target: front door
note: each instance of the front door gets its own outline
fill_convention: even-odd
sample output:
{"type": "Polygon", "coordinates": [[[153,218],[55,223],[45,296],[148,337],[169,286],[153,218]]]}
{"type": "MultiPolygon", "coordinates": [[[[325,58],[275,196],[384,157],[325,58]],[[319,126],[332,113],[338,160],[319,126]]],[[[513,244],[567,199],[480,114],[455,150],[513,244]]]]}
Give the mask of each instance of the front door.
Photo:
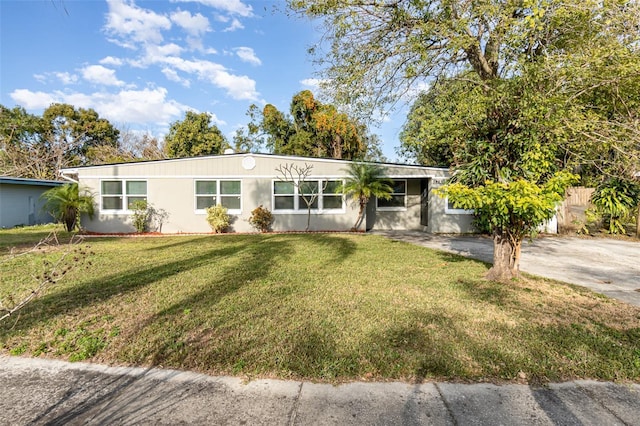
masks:
{"type": "Polygon", "coordinates": [[[428,204],[429,198],[428,200],[429,190],[429,179],[421,179],[421,201],[420,220],[420,224],[425,227],[429,226],[428,219],[428,208],[429,208],[428,204]]]}

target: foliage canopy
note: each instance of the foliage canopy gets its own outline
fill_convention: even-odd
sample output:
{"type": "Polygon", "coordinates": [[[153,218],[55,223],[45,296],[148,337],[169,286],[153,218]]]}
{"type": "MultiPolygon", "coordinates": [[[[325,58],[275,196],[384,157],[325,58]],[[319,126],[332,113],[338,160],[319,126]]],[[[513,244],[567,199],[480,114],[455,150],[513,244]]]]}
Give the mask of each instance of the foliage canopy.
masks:
{"type": "Polygon", "coordinates": [[[216,125],[212,123],[212,116],[207,113],[196,113],[192,111],[187,111],[184,120],[174,122],[165,138],[165,153],[171,158],[188,157],[195,156],[223,154],[229,146],[225,137],[216,125]]]}

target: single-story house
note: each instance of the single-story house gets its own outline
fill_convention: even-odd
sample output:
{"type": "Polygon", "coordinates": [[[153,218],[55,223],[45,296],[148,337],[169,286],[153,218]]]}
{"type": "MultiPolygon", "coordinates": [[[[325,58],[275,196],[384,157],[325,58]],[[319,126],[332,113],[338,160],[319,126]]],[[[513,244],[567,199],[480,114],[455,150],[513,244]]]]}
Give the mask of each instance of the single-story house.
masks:
{"type": "Polygon", "coordinates": [[[0,176],[0,228],[10,228],[21,225],[33,225],[53,222],[54,218],[50,215],[42,210],[43,202],[40,198],[42,193],[54,187],[62,185],[64,182],[57,181],[33,179],[4,176],[0,176]]]}
{"type": "MultiPolygon", "coordinates": [[[[318,195],[312,204],[310,230],[325,231],[348,231],[357,221],[359,206],[340,194],[335,193],[334,188],[345,179],[350,161],[251,153],[232,154],[69,168],[60,171],[63,178],[76,180],[95,195],[97,207],[94,219],[82,218],[82,225],[87,231],[102,233],[134,232],[131,220],[133,201],[146,200],[156,212],[155,230],[167,233],[195,233],[211,231],[206,219],[206,208],[212,205],[224,205],[232,219],[230,232],[250,232],[254,230],[248,221],[252,210],[261,205],[270,210],[275,218],[271,229],[277,231],[305,230],[307,223],[307,206],[300,191],[306,191],[284,180],[278,168],[295,166],[310,169],[304,186],[318,195]]],[[[449,170],[441,168],[382,163],[376,163],[384,169],[386,176],[394,180],[394,192],[391,200],[373,199],[369,202],[364,223],[366,230],[419,230],[432,233],[456,233],[471,232],[473,216],[468,212],[450,208],[446,200],[434,194],[433,190],[442,184],[449,175],[449,170]]]]}

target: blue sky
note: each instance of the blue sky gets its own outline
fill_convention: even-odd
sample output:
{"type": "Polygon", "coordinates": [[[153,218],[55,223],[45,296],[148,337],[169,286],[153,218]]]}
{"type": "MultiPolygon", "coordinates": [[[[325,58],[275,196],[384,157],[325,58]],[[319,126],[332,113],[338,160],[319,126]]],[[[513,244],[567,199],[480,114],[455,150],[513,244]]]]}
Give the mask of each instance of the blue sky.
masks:
{"type": "MultiPolygon", "coordinates": [[[[140,1],[108,0],[52,0],[32,1],[0,0],[0,104],[9,107],[19,105],[36,115],[53,102],[69,103],[77,107],[94,109],[121,130],[144,131],[163,137],[171,123],[183,119],[186,110],[211,113],[216,124],[231,141],[234,131],[247,123],[246,111],[252,103],[262,106],[268,102],[287,112],[293,94],[309,88],[318,96],[317,71],[306,50],[322,36],[321,30],[307,20],[285,16],[285,4],[279,1],[207,0],[140,1]]],[[[379,127],[370,129],[382,138],[384,155],[390,160],[397,160],[398,135],[405,116],[397,113],[379,127]]]]}

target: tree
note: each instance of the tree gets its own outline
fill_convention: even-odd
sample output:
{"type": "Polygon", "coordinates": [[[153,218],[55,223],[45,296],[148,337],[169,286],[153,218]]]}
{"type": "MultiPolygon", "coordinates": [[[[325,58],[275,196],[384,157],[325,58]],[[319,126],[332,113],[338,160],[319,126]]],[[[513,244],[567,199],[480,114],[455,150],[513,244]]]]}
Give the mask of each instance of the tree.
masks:
{"type": "Polygon", "coordinates": [[[54,103],[43,111],[43,118],[45,125],[43,142],[50,146],[60,146],[65,147],[65,154],[71,163],[77,165],[86,165],[91,163],[91,159],[88,155],[90,149],[101,146],[118,147],[119,131],[108,120],[99,117],[98,113],[92,109],[75,108],[71,105],[54,103]]]}
{"type": "MultiPolygon", "coordinates": [[[[512,216],[528,222],[521,228],[531,230],[547,210],[545,203],[530,202],[528,192],[521,192],[515,182],[527,182],[529,190],[540,192],[556,179],[558,170],[592,167],[600,172],[625,157],[637,164],[640,79],[640,36],[637,30],[640,20],[640,4],[573,0],[557,2],[483,0],[475,2],[430,0],[380,2],[340,0],[320,3],[309,0],[289,0],[292,8],[313,18],[324,18],[328,52],[316,50],[318,61],[325,66],[325,80],[337,103],[350,105],[363,117],[396,102],[411,89],[426,84],[431,88],[426,96],[431,102],[419,116],[425,120],[412,128],[405,149],[423,159],[439,157],[437,138],[443,136],[450,151],[441,153],[445,161],[452,161],[456,181],[470,190],[502,185],[514,205],[528,204],[540,210],[534,214],[512,216]],[[415,135],[425,135],[426,143],[422,145],[415,135]]],[[[494,252],[505,251],[509,254],[495,258],[493,275],[506,280],[518,269],[505,260],[518,259],[517,250],[524,236],[510,220],[494,224],[494,252]]],[[[500,191],[484,193],[500,202],[500,191]]]]}
{"type": "Polygon", "coordinates": [[[157,160],[167,158],[158,139],[146,133],[141,134],[130,131],[122,131],[119,142],[117,147],[105,145],[90,148],[88,152],[88,156],[91,160],[91,165],[108,164],[127,162],[157,160]]]}
{"type": "Polygon", "coordinates": [[[42,117],[29,114],[21,107],[7,108],[0,105],[0,173],[19,177],[58,180],[57,172],[60,168],[92,164],[92,151],[101,149],[118,150],[119,132],[105,119],[100,118],[96,112],[90,109],[78,109],[66,104],[53,104],[44,111],[42,117]]]}
{"type": "Polygon", "coordinates": [[[488,272],[486,277],[491,280],[506,281],[519,276],[519,266],[521,246],[524,239],[535,234],[538,227],[555,215],[557,206],[563,199],[566,189],[577,177],[569,173],[560,172],[541,186],[524,179],[507,182],[487,182],[483,185],[472,187],[458,183],[451,184],[437,189],[443,196],[447,196],[455,208],[474,209],[481,223],[491,231],[494,243],[493,266],[488,272]]]}
{"type": "Polygon", "coordinates": [[[345,171],[347,175],[344,183],[337,189],[359,205],[358,217],[352,230],[358,231],[364,219],[367,205],[372,196],[388,200],[393,192],[392,180],[383,176],[384,170],[380,167],[371,163],[353,162],[349,166],[345,171]]]}
{"type": "Polygon", "coordinates": [[[173,158],[222,154],[226,149],[230,147],[225,137],[215,124],[211,123],[213,117],[207,113],[196,113],[192,111],[188,111],[183,121],[176,121],[171,126],[169,132],[165,138],[165,152],[169,158],[173,158]]]}
{"type": "MultiPolygon", "coordinates": [[[[291,162],[290,164],[280,165],[275,169],[279,174],[278,179],[283,182],[288,182],[295,188],[299,198],[304,202],[307,207],[307,222],[305,231],[309,231],[310,227],[311,210],[320,193],[320,181],[312,181],[308,180],[314,166],[306,163],[304,166],[299,166],[291,162]]],[[[326,189],[327,182],[325,181],[324,186],[322,190],[326,189]]]]}
{"type": "Polygon", "coordinates": [[[44,192],[41,197],[45,200],[43,209],[48,212],[59,222],[64,223],[66,230],[70,232],[80,225],[79,216],[84,213],[93,218],[94,214],[94,198],[92,194],[86,190],[80,189],[78,183],[68,183],[51,189],[44,192]]]}
{"type": "Polygon", "coordinates": [[[290,106],[290,115],[285,114],[269,103],[261,111],[253,104],[246,113],[251,119],[246,132],[239,132],[235,137],[236,146],[250,150],[265,146],[271,153],[326,158],[349,159],[362,159],[369,154],[375,155],[379,140],[369,135],[366,126],[342,112],[332,105],[324,104],[317,100],[311,91],[305,90],[293,96],[290,106]]]}

